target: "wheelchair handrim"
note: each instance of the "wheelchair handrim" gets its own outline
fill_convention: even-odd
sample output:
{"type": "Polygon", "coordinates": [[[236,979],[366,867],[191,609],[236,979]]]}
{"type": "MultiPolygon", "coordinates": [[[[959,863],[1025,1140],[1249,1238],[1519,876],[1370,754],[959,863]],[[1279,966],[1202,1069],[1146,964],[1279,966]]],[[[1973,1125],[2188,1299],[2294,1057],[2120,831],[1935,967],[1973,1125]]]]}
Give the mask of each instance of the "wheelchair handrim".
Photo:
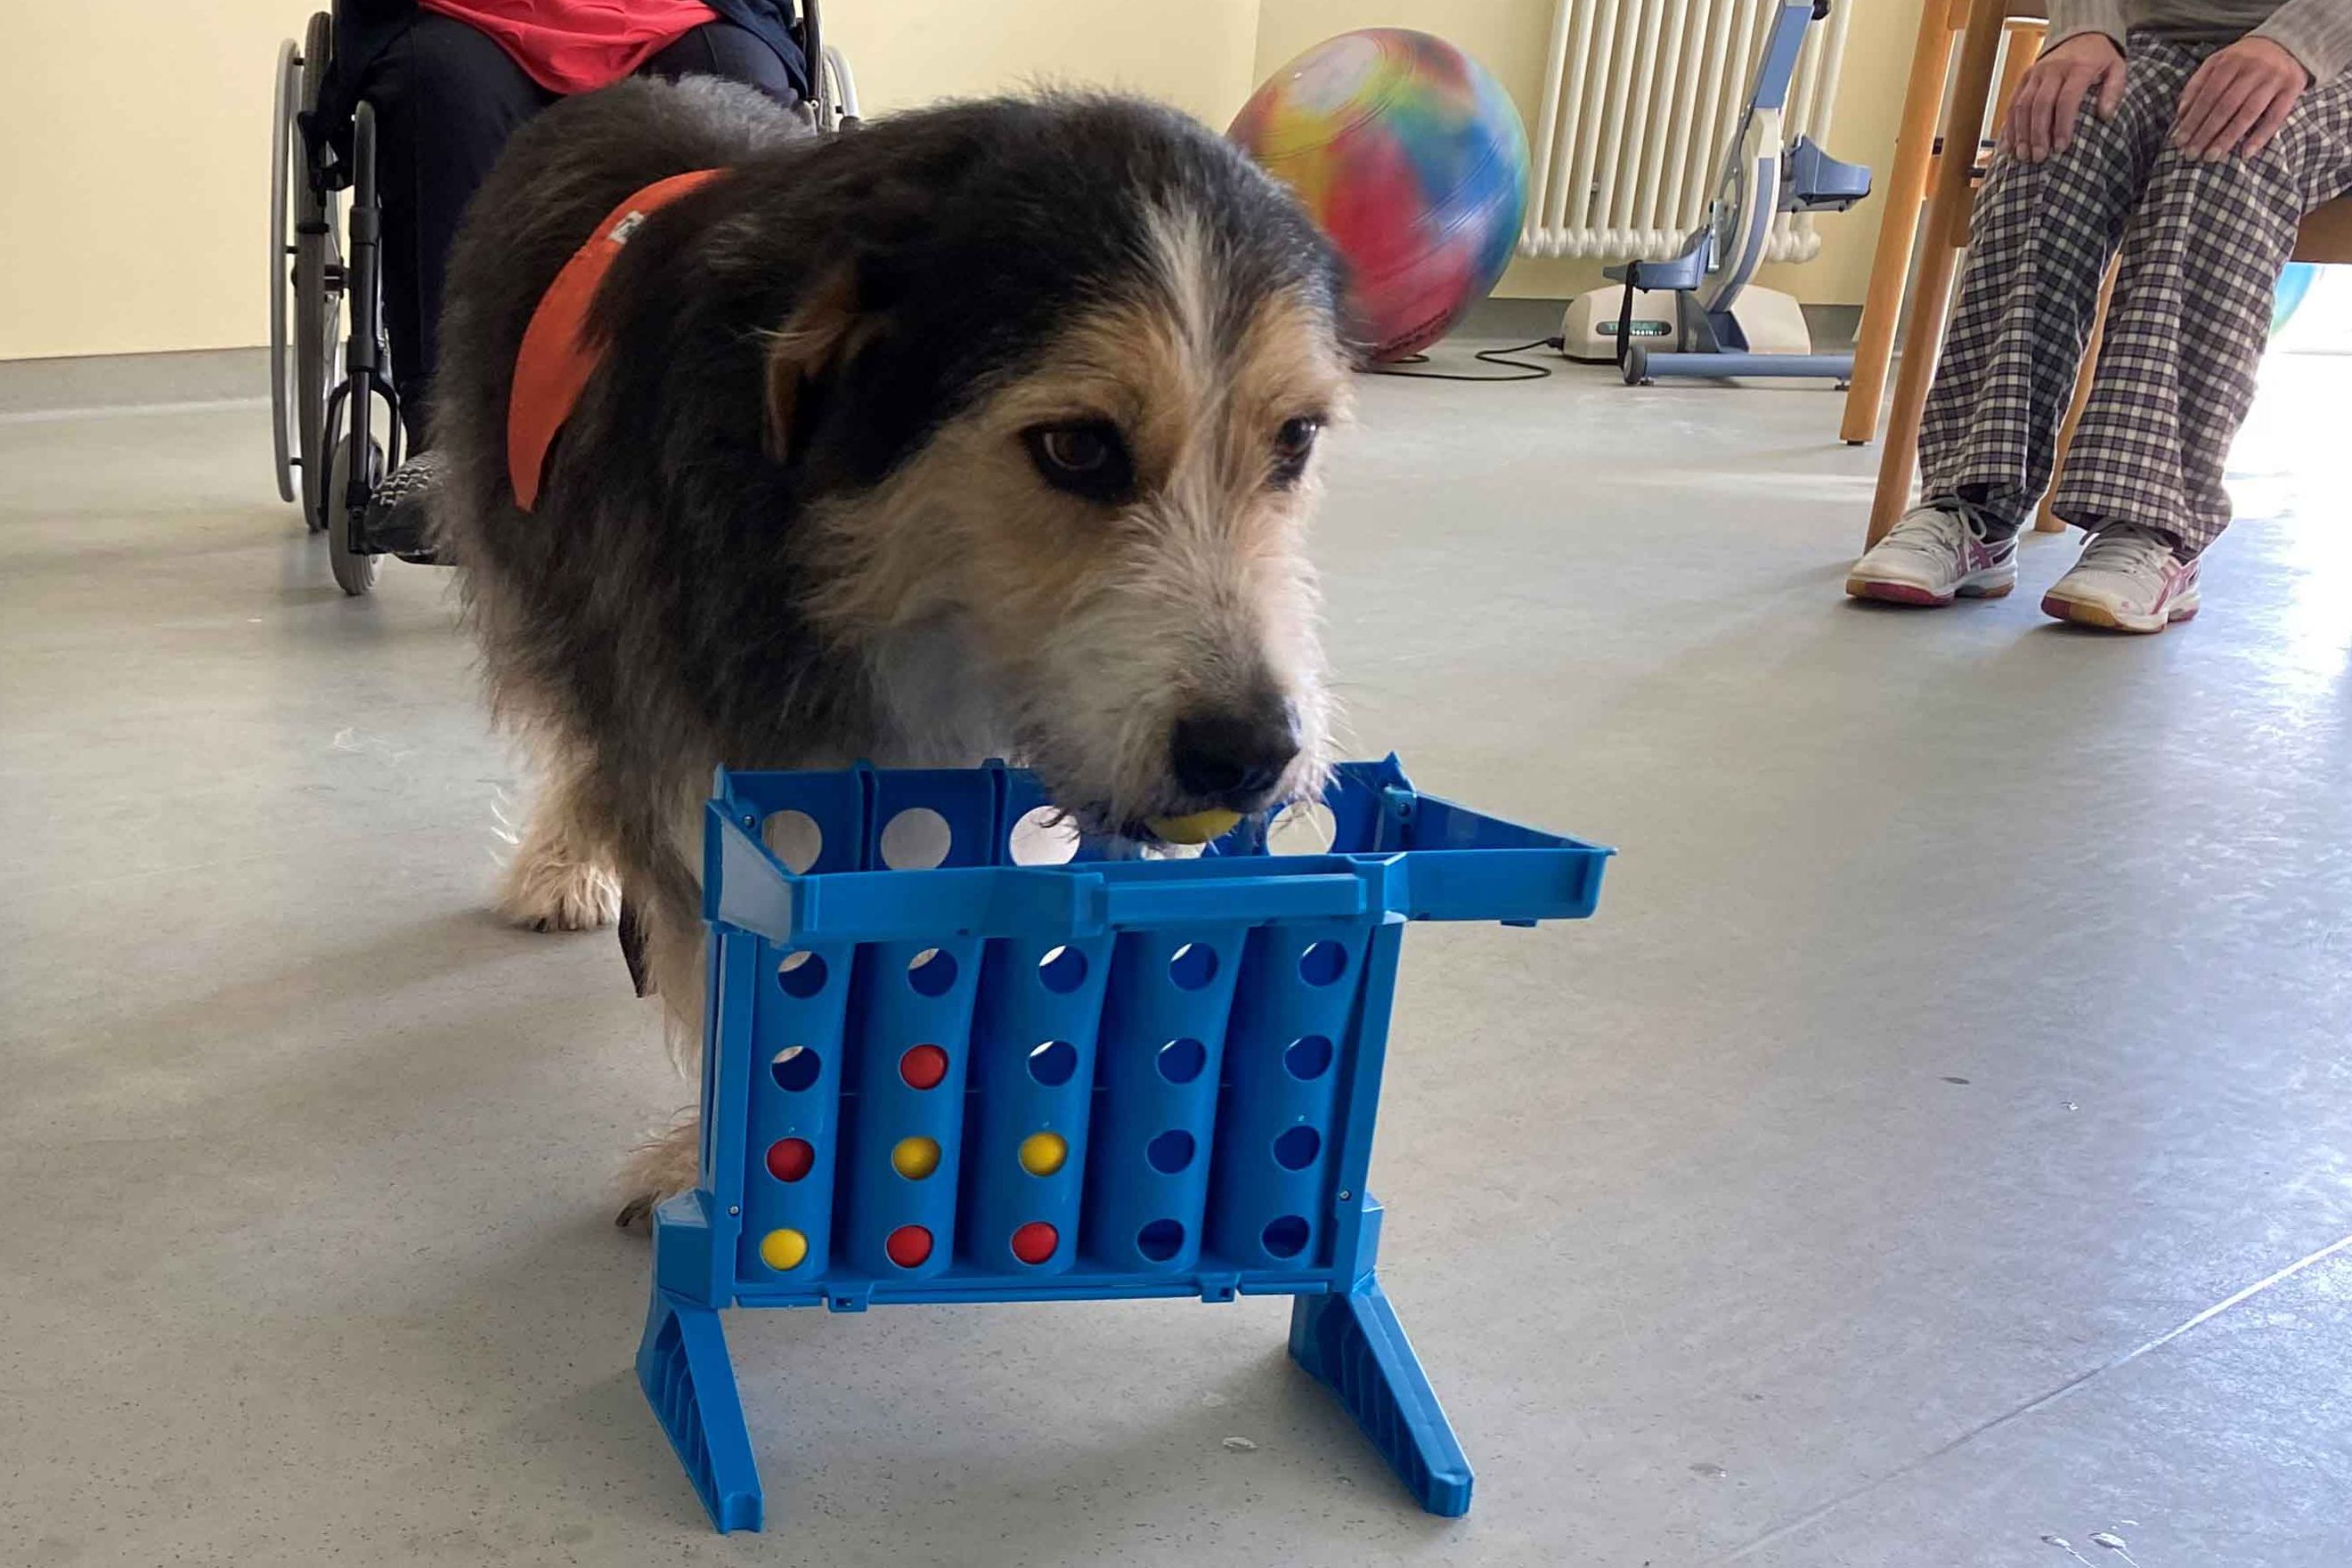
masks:
{"type": "Polygon", "coordinates": [[[297,495],[294,479],[291,381],[292,370],[289,343],[288,308],[292,253],[289,232],[290,141],[293,129],[288,107],[299,71],[293,40],[282,40],[277,59],[273,100],[268,227],[268,340],[274,471],[281,501],[293,502],[297,495]]]}

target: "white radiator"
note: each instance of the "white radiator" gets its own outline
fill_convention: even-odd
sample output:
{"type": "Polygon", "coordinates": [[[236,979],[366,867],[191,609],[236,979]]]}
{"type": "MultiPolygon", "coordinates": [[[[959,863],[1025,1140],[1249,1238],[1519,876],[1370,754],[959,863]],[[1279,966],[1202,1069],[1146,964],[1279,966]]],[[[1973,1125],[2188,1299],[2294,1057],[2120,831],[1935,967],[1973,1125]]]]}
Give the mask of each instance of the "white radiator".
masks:
{"type": "MultiPolygon", "coordinates": [[[[1703,222],[1749,85],[1773,0],[1555,0],[1542,110],[1532,144],[1533,191],[1518,251],[1532,256],[1665,259],[1680,250],[1686,235],[1703,222]]],[[[1827,142],[1852,0],[1845,0],[1809,31],[1785,116],[1788,133],[1827,142]]],[[[1776,220],[1767,260],[1801,261],[1813,257],[1821,246],[1810,214],[1782,214],[1776,220]]]]}

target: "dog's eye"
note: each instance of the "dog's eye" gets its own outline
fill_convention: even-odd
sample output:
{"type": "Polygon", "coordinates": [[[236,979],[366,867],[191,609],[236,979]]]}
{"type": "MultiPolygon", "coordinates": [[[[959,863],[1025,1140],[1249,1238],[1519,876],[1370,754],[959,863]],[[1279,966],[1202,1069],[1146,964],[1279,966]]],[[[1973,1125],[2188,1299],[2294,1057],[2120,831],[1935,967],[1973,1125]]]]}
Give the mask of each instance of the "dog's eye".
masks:
{"type": "Polygon", "coordinates": [[[1034,465],[1047,483],[1068,493],[1104,504],[1123,500],[1131,492],[1134,481],[1133,464],[1118,430],[1108,422],[1094,421],[1036,427],[1024,433],[1023,438],[1034,465]]]}
{"type": "Polygon", "coordinates": [[[1272,476],[1276,486],[1287,487],[1300,479],[1325,422],[1316,416],[1297,416],[1286,421],[1277,430],[1275,440],[1275,465],[1272,476]]]}

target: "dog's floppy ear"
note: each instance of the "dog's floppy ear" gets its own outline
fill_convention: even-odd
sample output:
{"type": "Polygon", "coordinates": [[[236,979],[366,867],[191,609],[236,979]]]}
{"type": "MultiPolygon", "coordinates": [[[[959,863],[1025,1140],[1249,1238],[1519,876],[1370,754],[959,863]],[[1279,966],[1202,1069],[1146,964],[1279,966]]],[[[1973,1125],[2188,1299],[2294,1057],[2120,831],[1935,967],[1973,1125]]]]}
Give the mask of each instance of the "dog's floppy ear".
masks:
{"type": "Polygon", "coordinates": [[[771,457],[781,463],[789,460],[812,413],[811,395],[814,385],[854,355],[867,334],[862,324],[857,272],[854,265],[842,264],[828,271],[796,306],[789,319],[771,337],[766,362],[765,445],[771,457]]]}

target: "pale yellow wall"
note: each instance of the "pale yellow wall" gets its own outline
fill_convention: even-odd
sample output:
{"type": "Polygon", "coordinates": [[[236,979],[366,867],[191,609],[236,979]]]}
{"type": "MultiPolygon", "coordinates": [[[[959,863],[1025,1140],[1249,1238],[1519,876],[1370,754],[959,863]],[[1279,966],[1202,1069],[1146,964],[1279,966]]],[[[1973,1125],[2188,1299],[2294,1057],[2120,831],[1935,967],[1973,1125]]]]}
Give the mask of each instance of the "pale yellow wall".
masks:
{"type": "Polygon", "coordinates": [[[68,4],[26,3],[7,5],[6,44],[0,47],[0,359],[251,344],[266,335],[265,232],[270,76],[277,45],[316,7],[300,0],[80,0],[68,4]]]}
{"type": "MultiPolygon", "coordinates": [[[[270,69],[278,39],[299,30],[316,0],[28,0],[8,4],[5,47],[0,47],[0,359],[253,345],[266,337],[266,196],[270,69]]],[[[1222,126],[1250,89],[1258,0],[834,0],[827,26],[850,57],[869,110],[1010,88],[1027,81],[1118,86],[1167,99],[1222,126]]]]}
{"type": "MultiPolygon", "coordinates": [[[[0,359],[253,345],[264,333],[264,222],[269,68],[278,39],[299,29],[316,0],[83,0],[12,6],[0,76],[0,359]]],[[[1307,44],[1355,26],[1420,26],[1452,38],[1493,68],[1530,120],[1537,114],[1552,0],[835,0],[830,29],[851,56],[867,107],[877,110],[1039,82],[1116,86],[1163,97],[1221,126],[1256,81],[1307,44]]],[[[1885,167],[1919,0],[1847,0],[1853,6],[1833,150],[1885,167]]],[[[1871,202],[1851,214],[1823,218],[1824,256],[1773,280],[1813,301],[1859,301],[1881,208],[1871,202]]],[[[1557,296],[1590,285],[1591,266],[1517,263],[1502,292],[1557,296]]]]}
{"type": "Polygon", "coordinates": [[[1259,0],[825,0],[825,36],[848,54],[866,110],[902,107],[947,97],[1001,91],[1024,84],[1111,86],[1166,99],[1223,129],[1253,87],[1259,0]]]}
{"type": "MultiPolygon", "coordinates": [[[[1263,78],[1304,48],[1330,35],[1363,26],[1414,26],[1444,37],[1483,62],[1514,98],[1532,132],[1539,116],[1554,0],[1260,0],[1255,69],[1263,78]]],[[[1883,173],[1889,161],[1921,0],[1844,0],[1852,14],[1830,147],[1839,156],[1872,164],[1883,173]]],[[[1809,265],[1767,268],[1760,280],[1814,303],[1859,303],[1864,294],[1882,204],[1873,200],[1844,214],[1825,214],[1817,219],[1824,240],[1822,255],[1809,265]]],[[[1524,259],[1514,264],[1496,292],[1508,296],[1559,297],[1580,291],[1599,282],[1599,263],[1524,259]]]]}

